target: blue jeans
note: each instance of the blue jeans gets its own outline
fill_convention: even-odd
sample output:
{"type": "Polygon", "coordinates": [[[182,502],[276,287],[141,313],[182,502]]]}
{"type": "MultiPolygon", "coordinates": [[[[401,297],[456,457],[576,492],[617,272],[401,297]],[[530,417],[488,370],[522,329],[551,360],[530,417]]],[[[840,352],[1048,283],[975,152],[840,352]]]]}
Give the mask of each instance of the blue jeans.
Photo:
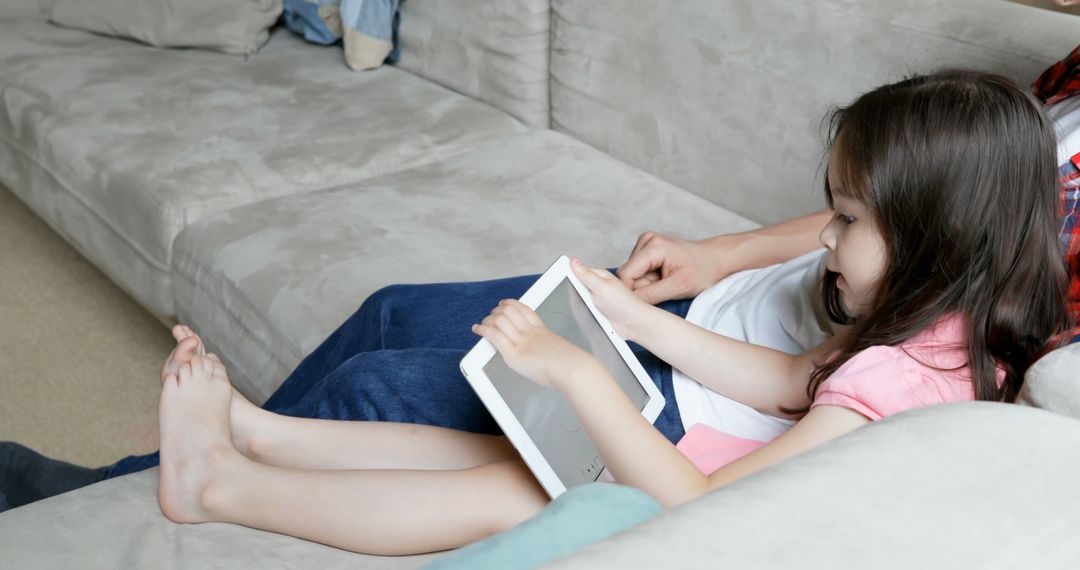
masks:
{"type": "MultiPolygon", "coordinates": [[[[301,363],[262,407],[276,413],[297,417],[362,421],[386,421],[432,425],[485,434],[501,434],[500,429],[462,375],[458,366],[467,351],[480,339],[470,331],[470,325],[481,321],[504,298],[520,298],[539,276],[524,276],[482,282],[389,286],[371,295],[360,308],[301,363]]],[[[672,387],[671,367],[634,343],[629,344],[666,399],[666,407],[653,425],[673,443],[683,436],[683,429],[672,387]]],[[[105,478],[120,476],[158,465],[158,454],[126,457],[108,469],[105,478]]],[[[664,302],[661,307],[684,318],[690,300],[664,302]]]]}

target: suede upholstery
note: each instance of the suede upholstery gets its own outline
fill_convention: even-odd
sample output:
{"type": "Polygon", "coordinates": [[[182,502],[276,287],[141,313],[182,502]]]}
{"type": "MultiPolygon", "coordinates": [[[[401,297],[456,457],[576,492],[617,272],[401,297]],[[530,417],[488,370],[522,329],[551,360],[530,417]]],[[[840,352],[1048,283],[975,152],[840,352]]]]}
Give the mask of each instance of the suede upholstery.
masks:
{"type": "Polygon", "coordinates": [[[39,18],[0,18],[0,86],[6,94],[0,112],[1,179],[11,190],[147,307],[162,315],[174,314],[169,272],[172,241],[183,227],[210,213],[278,196],[323,189],[458,154],[484,142],[526,130],[520,122],[500,111],[391,66],[365,73],[342,73],[342,66],[321,47],[309,45],[280,29],[258,56],[248,60],[202,51],[156,50],[130,42],[56,27],[39,18]]]}
{"type": "Polygon", "coordinates": [[[282,12],[282,0],[157,0],[148,2],[144,0],[53,0],[49,20],[59,25],[107,35],[134,39],[157,47],[200,48],[238,55],[252,55],[269,39],[269,31],[282,12]]]}
{"type": "Polygon", "coordinates": [[[982,0],[861,2],[857,0],[829,0],[813,2],[718,0],[684,0],[677,5],[649,0],[553,0],[551,79],[552,126],[605,152],[760,223],[772,223],[823,207],[821,119],[831,106],[848,103],[860,93],[913,72],[944,66],[962,66],[993,70],[1026,83],[1077,45],[1078,21],[1074,16],[1041,12],[1007,2],[982,0]]]}
{"type": "Polygon", "coordinates": [[[735,483],[549,566],[568,569],[619,568],[667,568],[677,558],[679,568],[752,568],[762,570],[801,568],[864,568],[887,569],[936,568],[1071,568],[1080,554],[1080,511],[1065,506],[1080,504],[1080,487],[1075,482],[1080,465],[1080,421],[1046,411],[1007,404],[970,402],[917,408],[879,421],[735,483]]]}
{"type": "Polygon", "coordinates": [[[402,5],[401,41],[403,49],[399,67],[500,109],[533,127],[546,128],[549,124],[548,76],[550,11],[549,0],[406,0],[402,5]]]}
{"type": "Polygon", "coordinates": [[[268,397],[292,369],[373,292],[385,284],[473,280],[534,273],[550,264],[560,254],[578,255],[597,266],[617,266],[625,257],[638,233],[651,229],[693,237],[750,229],[754,224],[716,205],[619,162],[565,135],[545,130],[525,133],[446,160],[327,191],[286,197],[220,213],[190,225],[177,240],[172,271],[180,321],[199,323],[208,346],[227,360],[231,379],[241,392],[259,402],[268,397]]]}

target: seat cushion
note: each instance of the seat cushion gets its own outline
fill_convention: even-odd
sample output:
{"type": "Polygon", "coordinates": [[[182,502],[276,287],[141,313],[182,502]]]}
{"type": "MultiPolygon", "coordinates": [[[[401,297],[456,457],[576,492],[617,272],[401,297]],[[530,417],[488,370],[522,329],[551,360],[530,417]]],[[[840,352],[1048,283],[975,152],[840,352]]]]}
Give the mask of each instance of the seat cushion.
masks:
{"type": "Polygon", "coordinates": [[[42,17],[0,16],[0,173],[3,182],[109,275],[157,313],[172,314],[172,298],[168,274],[172,239],[185,225],[217,211],[278,196],[328,188],[447,157],[527,128],[506,113],[393,67],[362,73],[351,73],[330,50],[308,44],[279,29],[258,55],[247,59],[195,50],[163,50],[50,25],[42,17]]]}
{"type": "Polygon", "coordinates": [[[441,554],[392,557],[362,555],[287,536],[224,523],[177,525],[162,516],[157,500],[158,468],[96,484],[0,514],[0,549],[5,567],[30,570],[62,568],[100,569],[137,568],[323,568],[412,569],[439,558],[441,554]]]}
{"type": "Polygon", "coordinates": [[[543,130],[528,132],[440,162],[322,192],[286,197],[223,212],[190,225],[176,240],[173,275],[179,319],[195,327],[230,366],[230,377],[241,391],[259,403],[269,396],[301,359],[341,323],[374,291],[389,284],[476,280],[540,272],[562,253],[578,255],[591,264],[614,267],[626,259],[638,234],[649,229],[696,237],[752,228],[754,224],[692,194],[672,186],[558,133],[543,130]]]}

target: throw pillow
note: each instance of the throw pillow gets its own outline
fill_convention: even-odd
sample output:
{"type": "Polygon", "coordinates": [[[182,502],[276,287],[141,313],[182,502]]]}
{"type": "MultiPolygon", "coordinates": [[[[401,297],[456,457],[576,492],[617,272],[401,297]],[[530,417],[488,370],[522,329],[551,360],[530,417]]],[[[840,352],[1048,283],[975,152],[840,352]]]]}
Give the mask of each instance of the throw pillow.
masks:
{"type": "Polygon", "coordinates": [[[240,55],[252,55],[268,40],[270,27],[276,22],[282,11],[282,0],[54,0],[49,13],[51,22],[62,26],[80,29],[102,34],[133,39],[154,46],[172,48],[198,48],[240,55]]]}
{"type": "Polygon", "coordinates": [[[467,568],[471,570],[533,568],[561,557],[642,523],[660,513],[662,509],[656,501],[640,490],[616,484],[595,483],[573,488],[558,497],[540,513],[516,527],[453,552],[424,567],[424,570],[442,570],[456,568],[467,568]]]}

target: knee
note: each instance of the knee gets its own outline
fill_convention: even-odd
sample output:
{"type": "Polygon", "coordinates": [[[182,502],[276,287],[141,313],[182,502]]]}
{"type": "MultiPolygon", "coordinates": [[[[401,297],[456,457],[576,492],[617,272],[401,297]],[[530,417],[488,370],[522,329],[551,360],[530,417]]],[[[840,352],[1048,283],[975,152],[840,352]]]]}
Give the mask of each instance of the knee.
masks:
{"type": "Polygon", "coordinates": [[[522,460],[514,459],[490,464],[475,468],[483,473],[482,484],[488,489],[498,489],[501,495],[497,504],[501,505],[498,516],[492,517],[488,533],[495,534],[514,528],[543,510],[551,500],[522,460]]]}
{"type": "Polygon", "coordinates": [[[373,320],[381,321],[384,315],[388,315],[392,310],[402,292],[403,286],[399,285],[391,285],[382,288],[369,295],[357,312],[358,315],[368,320],[373,320]]]}
{"type": "Polygon", "coordinates": [[[384,287],[374,292],[363,302],[356,315],[365,325],[377,327],[381,330],[389,326],[395,315],[400,312],[398,308],[415,306],[419,298],[418,286],[414,285],[405,285],[397,284],[384,287]]]}

